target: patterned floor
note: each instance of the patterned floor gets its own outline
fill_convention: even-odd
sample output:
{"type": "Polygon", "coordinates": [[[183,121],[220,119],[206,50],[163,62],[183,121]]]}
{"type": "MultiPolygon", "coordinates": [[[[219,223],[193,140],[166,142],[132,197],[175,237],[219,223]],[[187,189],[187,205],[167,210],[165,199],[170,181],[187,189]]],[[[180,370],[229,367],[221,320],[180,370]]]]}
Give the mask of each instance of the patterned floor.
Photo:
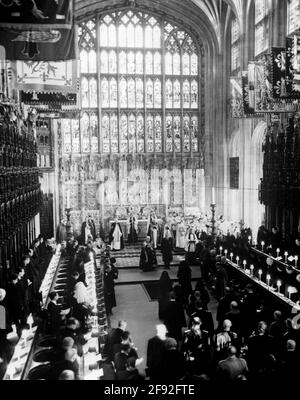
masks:
{"type": "MultiPolygon", "coordinates": [[[[130,245],[132,246],[127,246],[123,249],[119,251],[111,251],[111,255],[116,258],[117,262],[117,268],[138,268],[139,266],[141,247],[138,245],[130,245]]],[[[184,251],[175,251],[173,256],[173,260],[170,266],[178,266],[180,262],[184,260],[184,251]]],[[[160,250],[156,250],[157,260],[159,266],[163,266],[162,254],[160,250]]]]}

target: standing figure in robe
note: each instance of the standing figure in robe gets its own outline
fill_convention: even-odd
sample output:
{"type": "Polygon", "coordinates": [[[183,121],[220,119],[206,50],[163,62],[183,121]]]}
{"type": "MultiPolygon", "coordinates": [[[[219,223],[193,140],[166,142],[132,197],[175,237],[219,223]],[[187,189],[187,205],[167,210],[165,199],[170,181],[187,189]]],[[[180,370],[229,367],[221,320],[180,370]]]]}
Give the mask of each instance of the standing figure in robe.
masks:
{"type": "Polygon", "coordinates": [[[131,243],[136,243],[138,238],[137,236],[138,234],[138,220],[136,216],[132,214],[131,214],[128,220],[127,220],[128,238],[128,242],[131,243]]]}
{"type": "Polygon", "coordinates": [[[173,249],[173,236],[169,225],[167,223],[164,227],[164,231],[163,238],[168,239],[173,249]]]}
{"type": "Polygon", "coordinates": [[[158,223],[151,223],[148,230],[148,236],[150,236],[153,247],[155,250],[158,248],[159,240],[159,228],[158,223]]]}
{"type": "Polygon", "coordinates": [[[114,220],[116,221],[112,224],[109,236],[109,239],[112,251],[113,250],[119,250],[124,248],[124,241],[122,229],[120,224],[117,219],[114,220]]]}
{"type": "Polygon", "coordinates": [[[186,243],[185,247],[186,255],[186,259],[188,262],[190,264],[196,261],[196,250],[197,238],[194,232],[194,229],[190,227],[189,232],[186,238],[186,243]]]}
{"type": "Polygon", "coordinates": [[[66,220],[64,219],[62,219],[57,228],[56,237],[57,244],[67,240],[66,222],[66,220]]]}
{"type": "Polygon", "coordinates": [[[90,215],[88,217],[87,215],[85,222],[83,222],[81,229],[81,243],[85,245],[90,239],[95,240],[96,236],[96,231],[95,224],[93,220],[90,215]]]}
{"type": "Polygon", "coordinates": [[[176,231],[176,248],[185,248],[186,242],[186,228],[182,220],[181,221],[181,222],[177,224],[176,231]]]}

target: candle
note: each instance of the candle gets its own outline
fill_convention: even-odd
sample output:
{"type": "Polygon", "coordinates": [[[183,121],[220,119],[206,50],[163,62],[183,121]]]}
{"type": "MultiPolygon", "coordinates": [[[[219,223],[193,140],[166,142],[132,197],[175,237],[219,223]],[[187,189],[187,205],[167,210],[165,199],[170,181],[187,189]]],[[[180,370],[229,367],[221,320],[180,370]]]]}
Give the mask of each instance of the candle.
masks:
{"type": "Polygon", "coordinates": [[[231,262],[233,258],[233,253],[231,251],[230,256],[231,262]]]}
{"type": "Polygon", "coordinates": [[[277,282],[278,292],[280,292],[281,282],[279,279],[277,282]]]}
{"type": "Polygon", "coordinates": [[[262,251],[264,251],[264,247],[265,243],[264,241],[261,241],[262,251]]]}
{"type": "Polygon", "coordinates": [[[28,331],[29,330],[25,329],[23,331],[24,345],[25,348],[27,345],[28,331]]]}
{"type": "Polygon", "coordinates": [[[276,249],[277,257],[279,257],[280,251],[280,249],[278,248],[276,249]]]}
{"type": "Polygon", "coordinates": [[[259,278],[259,280],[261,280],[262,272],[261,268],[258,272],[259,278]]]}
{"type": "Polygon", "coordinates": [[[298,257],[296,254],[294,258],[295,262],[295,267],[297,267],[298,257]]]}
{"type": "Polygon", "coordinates": [[[285,258],[285,263],[287,263],[288,252],[286,250],[284,254],[285,258]]]}
{"type": "Polygon", "coordinates": [[[271,277],[268,273],[267,277],[266,275],[267,285],[270,286],[270,281],[271,277]]]}
{"type": "Polygon", "coordinates": [[[219,249],[220,251],[220,255],[222,255],[223,247],[221,245],[219,249]]]}
{"type": "Polygon", "coordinates": [[[236,258],[237,266],[239,263],[239,256],[237,256],[236,258]]]}
{"type": "Polygon", "coordinates": [[[288,298],[291,299],[292,288],[290,287],[289,286],[287,290],[288,292],[288,298]]]}
{"type": "Polygon", "coordinates": [[[250,266],[251,276],[253,276],[254,270],[254,265],[252,265],[250,266]]]}
{"type": "Polygon", "coordinates": [[[215,201],[215,189],[216,188],[212,187],[212,204],[216,204],[215,201]]]}
{"type": "Polygon", "coordinates": [[[251,240],[252,238],[253,237],[249,236],[248,237],[249,244],[251,244],[251,240]]]}
{"type": "Polygon", "coordinates": [[[244,270],[246,268],[247,262],[246,260],[243,260],[244,270]]]}
{"type": "Polygon", "coordinates": [[[70,191],[68,188],[67,193],[67,198],[66,207],[67,209],[70,208],[70,191]]]}
{"type": "Polygon", "coordinates": [[[30,314],[27,319],[27,322],[29,325],[30,332],[32,329],[33,319],[32,314],[30,314]]]}
{"type": "Polygon", "coordinates": [[[224,251],[225,256],[227,257],[228,251],[226,248],[224,251]]]}

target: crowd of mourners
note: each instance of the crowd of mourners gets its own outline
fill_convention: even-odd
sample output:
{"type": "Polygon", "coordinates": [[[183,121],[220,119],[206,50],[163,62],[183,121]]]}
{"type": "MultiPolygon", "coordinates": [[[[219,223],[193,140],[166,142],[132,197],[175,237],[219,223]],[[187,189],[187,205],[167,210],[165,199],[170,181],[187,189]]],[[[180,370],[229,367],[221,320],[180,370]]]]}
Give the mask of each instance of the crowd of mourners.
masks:
{"type": "MultiPolygon", "coordinates": [[[[239,380],[247,380],[255,382],[277,379],[287,379],[292,381],[297,375],[297,368],[300,351],[300,331],[293,314],[278,303],[266,298],[263,292],[257,291],[255,285],[239,279],[228,267],[228,258],[217,253],[220,246],[235,254],[249,259],[251,230],[244,230],[237,238],[230,236],[218,238],[216,244],[210,235],[204,233],[199,238],[193,260],[187,253],[184,261],[180,263],[177,275],[178,281],[174,283],[166,270],[162,272],[159,282],[158,316],[161,322],[156,327],[156,335],[148,340],[147,351],[146,368],[143,372],[139,366],[142,361],[132,340],[126,321],[120,321],[118,327],[111,329],[107,337],[104,353],[115,369],[115,378],[121,380],[138,380],[149,379],[153,381],[172,382],[179,380],[212,381],[220,381],[227,382],[239,380]],[[192,279],[191,261],[200,265],[202,276],[194,286],[192,279]],[[210,307],[216,308],[214,316],[210,307]]],[[[276,227],[269,232],[261,227],[259,235],[264,231],[264,239],[268,253],[279,245],[276,227]]],[[[300,240],[296,239],[295,246],[300,240]]]]}
{"type": "MultiPolygon", "coordinates": [[[[207,233],[200,236],[192,259],[188,253],[178,268],[176,283],[171,280],[169,274],[170,265],[162,271],[159,283],[158,316],[161,322],[156,327],[156,335],[148,340],[145,370],[140,367],[143,362],[127,328],[127,321],[121,320],[116,328],[108,329],[101,351],[103,359],[101,363],[111,380],[145,380],[171,382],[180,380],[217,381],[247,380],[256,382],[279,378],[292,379],[296,377],[300,345],[299,329],[292,315],[278,305],[268,301],[254,286],[232,275],[226,257],[218,254],[219,245],[245,257],[249,254],[249,231],[244,231],[238,238],[226,237],[218,238],[217,243],[207,233]],[[193,283],[191,265],[200,264],[202,278],[193,283]]],[[[61,251],[66,263],[63,295],[57,291],[50,292],[47,309],[41,309],[40,285],[53,252],[53,246],[39,238],[28,251],[19,270],[11,275],[7,287],[0,290],[0,305],[4,306],[7,314],[6,327],[0,327],[0,364],[3,374],[13,352],[13,347],[7,339],[7,334],[14,328],[19,338],[23,329],[28,327],[27,318],[30,313],[35,321],[39,320],[43,327],[43,332],[52,334],[53,353],[51,357],[47,379],[60,380],[83,379],[80,368],[80,360],[86,350],[85,345],[91,337],[92,318],[96,313],[87,289],[85,270],[85,264],[96,259],[95,249],[100,254],[103,278],[104,307],[108,317],[116,306],[114,282],[118,277],[118,270],[110,246],[98,238],[90,238],[85,245],[80,245],[74,238],[61,242],[61,251]]]]}

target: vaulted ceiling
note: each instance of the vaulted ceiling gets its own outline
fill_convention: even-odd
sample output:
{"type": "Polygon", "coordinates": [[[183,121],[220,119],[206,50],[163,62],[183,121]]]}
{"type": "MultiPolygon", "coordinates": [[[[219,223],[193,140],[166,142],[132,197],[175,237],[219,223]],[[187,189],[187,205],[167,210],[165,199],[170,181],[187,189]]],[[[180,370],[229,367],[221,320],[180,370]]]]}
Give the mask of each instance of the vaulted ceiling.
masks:
{"type": "Polygon", "coordinates": [[[181,18],[187,22],[193,27],[197,29],[208,41],[212,41],[219,52],[222,47],[222,42],[225,30],[232,12],[237,16],[240,22],[240,26],[242,26],[243,16],[243,10],[247,3],[253,0],[173,0],[75,0],[75,15],[77,19],[81,19],[94,13],[113,9],[115,7],[127,7],[134,4],[140,7],[145,7],[151,10],[161,12],[171,17],[176,16],[181,18]]]}

